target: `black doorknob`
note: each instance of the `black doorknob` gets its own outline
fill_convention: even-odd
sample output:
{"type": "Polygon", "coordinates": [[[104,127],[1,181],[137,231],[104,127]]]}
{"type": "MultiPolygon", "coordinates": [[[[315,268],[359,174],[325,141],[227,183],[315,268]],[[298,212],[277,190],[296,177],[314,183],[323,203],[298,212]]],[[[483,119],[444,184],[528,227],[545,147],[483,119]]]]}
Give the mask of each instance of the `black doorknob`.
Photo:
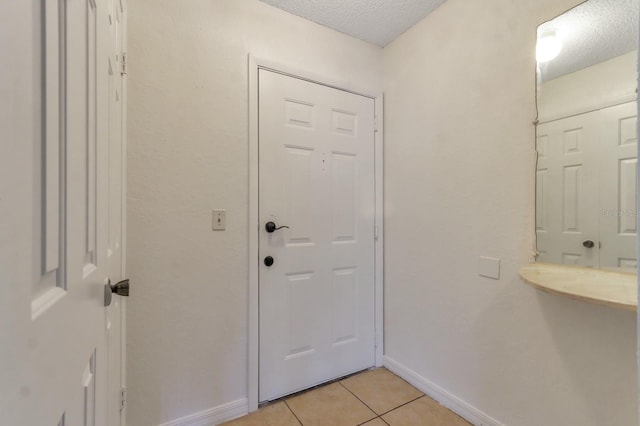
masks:
{"type": "Polygon", "coordinates": [[[268,233],[272,233],[277,230],[284,228],[290,229],[289,228],[289,226],[284,226],[276,227],[276,225],[274,222],[270,221],[265,224],[265,229],[268,233]]]}
{"type": "Polygon", "coordinates": [[[264,264],[268,267],[272,266],[274,264],[274,260],[272,256],[266,256],[264,260],[264,264]]]}
{"type": "Polygon", "coordinates": [[[109,278],[108,281],[104,288],[104,296],[105,298],[104,302],[104,306],[109,306],[111,302],[112,298],[112,294],[116,294],[122,296],[129,296],[129,279],[127,279],[120,281],[113,286],[109,278]]]}
{"type": "Polygon", "coordinates": [[[587,248],[593,248],[595,246],[594,242],[590,240],[587,240],[583,242],[582,245],[587,248]]]}

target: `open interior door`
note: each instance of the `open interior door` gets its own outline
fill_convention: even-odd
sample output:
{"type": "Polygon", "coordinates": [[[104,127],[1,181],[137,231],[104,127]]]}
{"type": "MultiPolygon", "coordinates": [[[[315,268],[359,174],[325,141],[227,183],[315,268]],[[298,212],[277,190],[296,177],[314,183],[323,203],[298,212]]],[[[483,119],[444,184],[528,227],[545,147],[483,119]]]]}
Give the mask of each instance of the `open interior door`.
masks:
{"type": "MultiPolygon", "coordinates": [[[[122,385],[122,303],[106,284],[120,282],[123,277],[123,164],[122,160],[124,87],[122,63],[124,44],[125,3],[117,0],[47,0],[38,2],[13,2],[3,10],[0,19],[2,63],[0,72],[2,148],[0,164],[0,273],[3,295],[0,299],[0,414],[4,425],[120,425],[122,419],[120,398],[122,385]],[[113,296],[109,307],[104,306],[108,296],[113,296]]],[[[122,296],[127,293],[124,282],[117,289],[122,296]]]]}

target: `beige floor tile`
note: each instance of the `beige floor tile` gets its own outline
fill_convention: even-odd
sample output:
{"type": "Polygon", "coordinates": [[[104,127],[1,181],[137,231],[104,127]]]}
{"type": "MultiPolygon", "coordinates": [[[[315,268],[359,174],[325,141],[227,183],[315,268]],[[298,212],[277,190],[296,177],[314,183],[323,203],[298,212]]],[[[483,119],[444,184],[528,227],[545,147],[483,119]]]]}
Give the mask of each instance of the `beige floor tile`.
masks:
{"type": "Polygon", "coordinates": [[[399,406],[415,399],[423,395],[423,393],[386,369],[381,368],[372,370],[344,379],[341,383],[361,400],[378,414],[383,414],[399,406]]]}
{"type": "Polygon", "coordinates": [[[326,426],[353,426],[361,424],[376,417],[374,413],[342,386],[338,383],[334,383],[285,400],[289,407],[304,426],[313,426],[317,425],[326,426]]]}
{"type": "Polygon", "coordinates": [[[384,421],[379,418],[377,418],[363,424],[362,426],[387,426],[387,425],[384,421]]]}
{"type": "Polygon", "coordinates": [[[300,423],[289,409],[284,402],[280,402],[266,406],[255,412],[232,421],[223,423],[224,426],[300,426],[300,423]]]}
{"type": "Polygon", "coordinates": [[[462,418],[430,398],[425,396],[421,398],[394,410],[381,417],[391,426],[469,426],[470,424],[462,418]]]}

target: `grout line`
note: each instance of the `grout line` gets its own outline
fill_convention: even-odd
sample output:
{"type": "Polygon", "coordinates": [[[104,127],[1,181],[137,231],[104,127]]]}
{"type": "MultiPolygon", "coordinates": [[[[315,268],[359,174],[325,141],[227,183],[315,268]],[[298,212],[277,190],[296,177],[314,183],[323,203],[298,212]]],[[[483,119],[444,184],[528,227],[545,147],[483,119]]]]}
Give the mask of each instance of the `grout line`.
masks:
{"type": "MultiPolygon", "coordinates": [[[[376,417],[379,417],[378,413],[369,406],[361,399],[354,393],[350,390],[343,384],[340,381],[339,383],[340,385],[350,393],[363,404],[374,413],[376,417]]],[[[374,418],[367,420],[365,423],[367,422],[375,419],[375,416],[374,418]]]]}
{"type": "Polygon", "coordinates": [[[383,419],[378,416],[375,417],[357,425],[357,426],[361,426],[365,425],[370,422],[376,419],[380,419],[384,423],[387,425],[389,424],[383,420],[383,419]]]}
{"type": "Polygon", "coordinates": [[[397,406],[385,412],[379,414],[374,410],[370,407],[361,399],[353,392],[343,384],[342,385],[341,380],[339,383],[348,391],[354,396],[368,408],[375,413],[378,418],[379,416],[383,421],[385,420],[380,417],[401,407],[406,405],[419,399],[427,395],[423,393],[422,394],[422,395],[404,403],[397,406]]]}
{"type": "Polygon", "coordinates": [[[379,415],[381,416],[385,415],[389,413],[413,402],[417,400],[426,396],[425,394],[424,394],[420,396],[402,404],[396,407],[381,414],[379,415]]]}
{"type": "MultiPolygon", "coordinates": [[[[424,394],[384,412],[380,414],[376,412],[367,404],[346,386],[341,382],[344,380],[353,376],[358,375],[367,371],[375,370],[377,368],[369,368],[371,369],[364,370],[339,378],[335,379],[295,393],[287,395],[272,401],[265,401],[258,407],[261,409],[269,405],[272,405],[279,402],[283,402],[288,409],[294,416],[300,425],[305,426],[291,407],[287,404],[287,399],[298,396],[305,393],[310,392],[331,384],[338,383],[358,400],[375,414],[374,418],[369,419],[357,426],[361,426],[376,419],[380,419],[384,424],[390,426],[390,424],[383,419],[382,416],[387,414],[424,397],[428,397],[428,395],[424,394]]],[[[458,417],[466,421],[463,417],[448,409],[452,413],[458,417]]]]}
{"type": "Polygon", "coordinates": [[[368,371],[376,369],[376,367],[371,367],[364,370],[362,370],[343,376],[312,386],[308,388],[304,389],[288,394],[276,399],[262,402],[259,408],[275,403],[296,397],[298,396],[341,381],[368,371]]]}
{"type": "Polygon", "coordinates": [[[388,423],[381,418],[381,416],[388,413],[393,410],[416,400],[425,395],[421,396],[398,406],[380,415],[349,389],[340,382],[354,376],[370,371],[378,369],[379,368],[373,367],[367,369],[352,373],[348,375],[334,379],[318,385],[269,401],[259,404],[259,409],[275,404],[279,402],[284,402],[287,407],[291,412],[299,423],[304,426],[302,422],[298,417],[292,408],[288,405],[287,400],[309,392],[311,392],[334,383],[338,383],[371,411],[376,416],[360,424],[362,425],[378,418],[388,425],[388,423]]]}
{"type": "Polygon", "coordinates": [[[286,399],[285,401],[284,399],[283,401],[285,405],[290,411],[294,416],[301,426],[303,426],[303,424],[296,414],[287,403],[286,399]]]}

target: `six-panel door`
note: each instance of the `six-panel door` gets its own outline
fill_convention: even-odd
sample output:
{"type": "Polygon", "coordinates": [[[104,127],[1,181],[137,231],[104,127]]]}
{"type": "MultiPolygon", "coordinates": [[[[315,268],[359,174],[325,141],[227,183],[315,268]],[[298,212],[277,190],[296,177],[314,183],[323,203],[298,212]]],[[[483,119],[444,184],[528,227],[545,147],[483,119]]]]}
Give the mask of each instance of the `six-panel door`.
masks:
{"type": "Polygon", "coordinates": [[[0,259],[12,259],[14,250],[20,254],[12,263],[1,265],[6,286],[2,308],[3,320],[0,324],[0,411],[3,425],[120,425],[121,333],[120,300],[107,309],[104,305],[104,285],[109,276],[114,282],[122,278],[122,153],[123,85],[121,67],[125,5],[121,0],[48,0],[38,2],[15,2],[6,11],[13,19],[1,25],[10,33],[7,46],[13,59],[10,70],[3,74],[2,93],[10,99],[12,122],[5,137],[11,147],[2,158],[3,183],[0,201],[4,219],[0,259]]]}
{"type": "Polygon", "coordinates": [[[536,173],[536,225],[538,260],[542,262],[598,267],[598,198],[589,195],[598,187],[597,164],[598,128],[595,111],[539,125],[537,131],[537,141],[538,161],[536,173]],[[594,241],[594,247],[589,248],[582,245],[586,241],[594,241]]]}
{"type": "Polygon", "coordinates": [[[265,70],[259,70],[259,162],[260,272],[259,276],[260,344],[259,400],[270,400],[374,365],[374,100],[369,98],[265,70]],[[264,226],[270,221],[282,228],[269,233],[264,226]],[[274,258],[272,267],[262,263],[267,256],[274,258]]]}
{"type": "Polygon", "coordinates": [[[543,262],[635,270],[637,266],[636,244],[637,226],[637,102],[630,102],[544,123],[538,126],[537,144],[538,160],[536,175],[536,225],[538,260],[543,262]]]}

